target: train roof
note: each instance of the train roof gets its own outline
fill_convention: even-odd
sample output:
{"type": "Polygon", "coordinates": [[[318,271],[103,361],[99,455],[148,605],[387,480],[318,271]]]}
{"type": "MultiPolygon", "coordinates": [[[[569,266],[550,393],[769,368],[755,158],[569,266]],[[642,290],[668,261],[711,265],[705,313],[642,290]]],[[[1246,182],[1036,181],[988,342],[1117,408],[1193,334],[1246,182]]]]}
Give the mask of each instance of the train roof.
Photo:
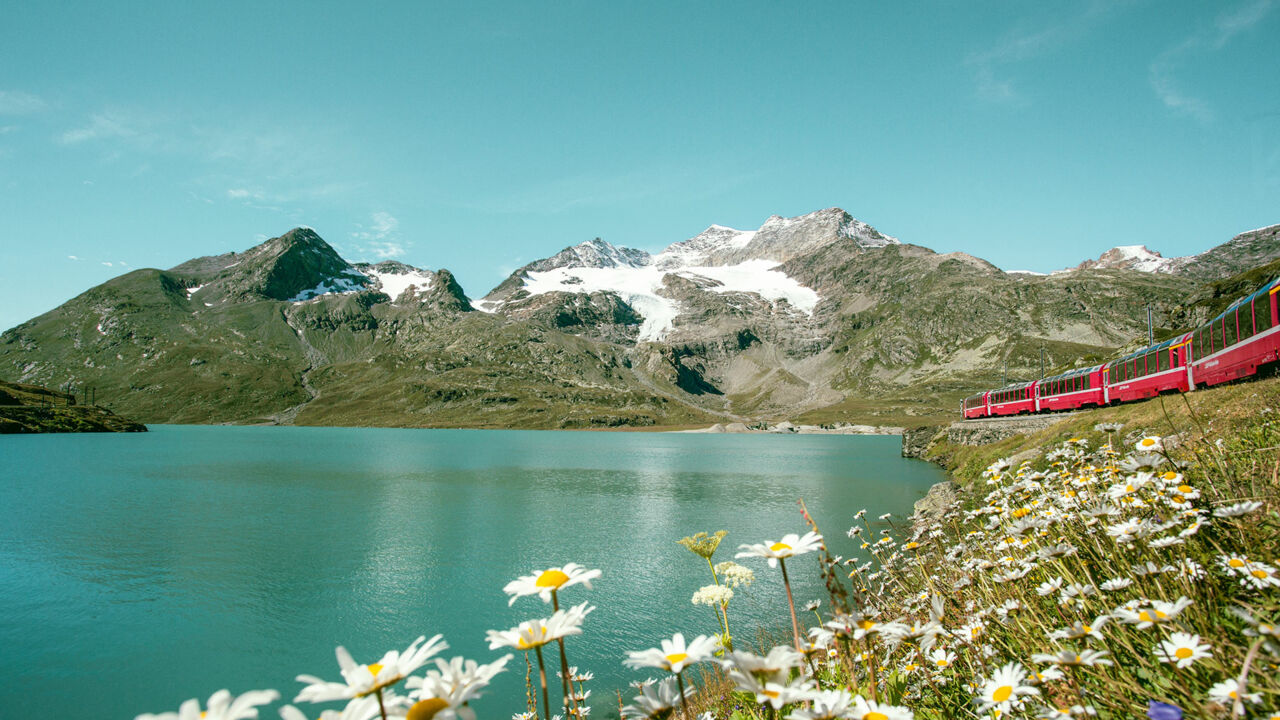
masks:
{"type": "Polygon", "coordinates": [[[1107,365],[1109,366],[1141,356],[1151,352],[1166,349],[1171,346],[1181,343],[1188,333],[1180,333],[1180,334],[1154,345],[1150,345],[1111,361],[1107,365]]]}
{"type": "Polygon", "coordinates": [[[1236,300],[1214,319],[1211,323],[1223,318],[1226,314],[1238,308],[1243,305],[1253,301],[1257,297],[1265,294],[1280,283],[1280,278],[1276,278],[1262,286],[1253,292],[1236,300]]]}
{"type": "Polygon", "coordinates": [[[1022,382],[1016,382],[1007,384],[1004,386],[991,390],[991,392],[997,392],[1016,389],[1023,389],[1032,385],[1037,381],[1024,381],[1022,382]]]}
{"type": "Polygon", "coordinates": [[[1079,368],[1060,374],[1044,378],[1040,381],[1056,380],[1072,378],[1079,376],[1091,374],[1101,369],[1104,365],[1100,364],[1091,367],[1079,368]]]}

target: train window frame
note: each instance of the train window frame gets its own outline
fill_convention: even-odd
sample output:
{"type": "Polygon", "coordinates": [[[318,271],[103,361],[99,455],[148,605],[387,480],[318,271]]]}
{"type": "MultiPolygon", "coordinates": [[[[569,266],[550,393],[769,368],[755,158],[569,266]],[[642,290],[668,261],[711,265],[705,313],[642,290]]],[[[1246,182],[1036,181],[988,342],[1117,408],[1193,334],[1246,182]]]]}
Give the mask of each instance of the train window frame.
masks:
{"type": "Polygon", "coordinates": [[[1240,339],[1238,327],[1239,325],[1237,316],[1238,314],[1236,310],[1231,310],[1224,319],[1224,348],[1229,347],[1238,343],[1240,339]]]}
{"type": "Polygon", "coordinates": [[[1255,298],[1253,302],[1254,312],[1255,328],[1259,334],[1274,327],[1272,323],[1271,302],[1272,295],[1264,294],[1255,298]],[[1266,318],[1262,322],[1258,322],[1260,318],[1266,318]]]}

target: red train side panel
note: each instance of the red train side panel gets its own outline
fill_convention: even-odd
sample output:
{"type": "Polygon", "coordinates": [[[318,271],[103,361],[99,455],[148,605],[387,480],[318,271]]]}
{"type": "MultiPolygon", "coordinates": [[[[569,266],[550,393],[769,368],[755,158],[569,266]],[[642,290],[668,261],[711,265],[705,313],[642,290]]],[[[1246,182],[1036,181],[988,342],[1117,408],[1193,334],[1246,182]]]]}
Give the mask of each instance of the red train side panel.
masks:
{"type": "Polygon", "coordinates": [[[989,416],[1005,416],[1032,413],[1036,411],[1035,382],[1012,384],[989,393],[989,416]]]}
{"type": "Polygon", "coordinates": [[[1249,296],[1237,302],[1209,323],[1192,333],[1192,378],[1196,386],[1211,386],[1256,373],[1259,366],[1280,360],[1280,319],[1277,315],[1277,294],[1280,290],[1280,277],[1249,296]]]}
{"type": "Polygon", "coordinates": [[[1123,402],[1151,398],[1163,392],[1174,391],[1184,392],[1190,389],[1190,379],[1187,371],[1188,349],[1193,334],[1188,333],[1143,349],[1106,364],[1109,402],[1123,402]]]}
{"type": "Polygon", "coordinates": [[[1072,410],[1087,406],[1101,406],[1106,404],[1107,396],[1104,378],[1104,365],[1100,365],[1089,368],[1083,368],[1040,380],[1038,384],[1037,392],[1039,400],[1038,412],[1051,412],[1072,410]]]}

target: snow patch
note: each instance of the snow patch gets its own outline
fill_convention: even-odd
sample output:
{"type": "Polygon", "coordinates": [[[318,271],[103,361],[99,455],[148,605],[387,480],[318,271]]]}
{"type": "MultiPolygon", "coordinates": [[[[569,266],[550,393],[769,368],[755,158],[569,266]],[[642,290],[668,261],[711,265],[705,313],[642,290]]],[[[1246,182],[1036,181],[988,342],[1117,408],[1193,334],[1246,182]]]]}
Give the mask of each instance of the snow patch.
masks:
{"type": "Polygon", "coordinates": [[[353,279],[341,278],[332,278],[327,281],[323,281],[315,287],[301,292],[289,300],[295,304],[307,301],[323,295],[334,294],[346,294],[356,292],[365,289],[365,285],[353,279]]]}
{"type": "MultiPolygon", "coordinates": [[[[582,293],[606,292],[615,294],[643,317],[638,340],[658,341],[673,329],[679,306],[677,302],[659,294],[666,274],[674,274],[688,278],[704,278],[717,283],[706,290],[719,293],[732,292],[754,293],[774,302],[785,300],[798,310],[811,315],[819,300],[818,293],[775,269],[780,263],[766,260],[752,260],[737,265],[725,266],[689,266],[673,269],[660,268],[656,264],[639,267],[610,267],[604,268],[564,267],[542,272],[529,272],[523,288],[532,296],[552,292],[582,293]]],[[[481,301],[473,305],[484,312],[493,312],[500,303],[481,301]]]]}
{"type": "Polygon", "coordinates": [[[415,288],[416,292],[420,294],[428,290],[432,285],[434,278],[432,274],[415,270],[403,273],[397,273],[370,268],[364,274],[374,281],[377,287],[394,301],[410,288],[415,288]]]}
{"type": "Polygon", "coordinates": [[[1047,274],[1042,272],[1033,271],[1027,270],[1010,270],[1005,272],[1008,274],[1020,274],[1034,276],[1047,276],[1047,274]]]}
{"type": "Polygon", "coordinates": [[[204,284],[187,289],[187,294],[189,299],[197,292],[205,286],[204,284]]]}

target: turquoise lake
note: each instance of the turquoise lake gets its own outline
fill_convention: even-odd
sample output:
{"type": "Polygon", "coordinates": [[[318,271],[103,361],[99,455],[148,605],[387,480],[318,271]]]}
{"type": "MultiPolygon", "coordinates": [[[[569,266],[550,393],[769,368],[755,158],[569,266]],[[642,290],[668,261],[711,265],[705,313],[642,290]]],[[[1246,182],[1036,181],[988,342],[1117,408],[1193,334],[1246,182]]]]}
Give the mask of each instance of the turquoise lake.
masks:
{"type": "MultiPolygon", "coordinates": [[[[835,552],[863,556],[845,535],[858,509],[905,518],[913,502],[945,475],[931,464],[900,458],[898,436],[767,435],[160,426],[145,434],[11,436],[0,438],[0,718],[80,717],[132,719],[137,713],[173,711],[188,697],[207,698],[213,691],[275,688],[292,701],[300,672],[340,681],[333,647],[344,644],[362,663],[424,635],[443,633],[455,653],[487,663],[502,654],[488,649],[485,632],[551,613],[535,596],[509,605],[501,587],[518,576],[573,561],[604,572],[593,589],[567,588],[562,602],[589,601],[598,608],[568,645],[570,663],[593,672],[592,717],[616,715],[615,690],[648,674],[622,667],[626,651],[650,648],[679,629],[688,636],[716,632],[713,610],[690,604],[691,594],[711,580],[706,564],[675,542],[698,531],[729,530],[715,561],[732,559],[738,545],[806,530],[795,501],[804,498],[835,552]]],[[[754,639],[754,626],[790,627],[780,574],[758,559],[743,559],[758,579],[729,605],[735,637],[754,639]]],[[[518,655],[475,707],[480,717],[505,719],[524,708],[524,660],[518,655]]],[[[789,564],[799,603],[821,596],[815,560],[807,555],[789,564]]]]}

